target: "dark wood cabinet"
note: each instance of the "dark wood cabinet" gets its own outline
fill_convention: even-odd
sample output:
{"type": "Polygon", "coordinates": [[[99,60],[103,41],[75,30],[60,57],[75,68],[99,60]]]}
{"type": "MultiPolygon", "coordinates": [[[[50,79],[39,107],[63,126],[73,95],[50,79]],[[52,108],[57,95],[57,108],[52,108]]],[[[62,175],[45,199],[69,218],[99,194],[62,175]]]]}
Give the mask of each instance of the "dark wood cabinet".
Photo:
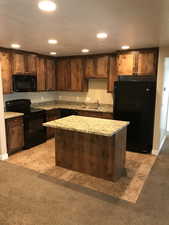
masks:
{"type": "Polygon", "coordinates": [[[25,54],[25,72],[28,73],[36,75],[37,73],[37,55],[33,54],[25,54]]]}
{"type": "Polygon", "coordinates": [[[108,77],[109,65],[109,56],[107,55],[97,55],[95,56],[88,56],[84,58],[84,72],[85,76],[88,80],[90,78],[99,79],[106,78],[108,77]]]}
{"type": "Polygon", "coordinates": [[[17,151],[22,149],[24,145],[24,131],[23,118],[21,117],[17,117],[19,118],[13,118],[5,120],[6,124],[6,130],[7,144],[7,148],[8,154],[11,154],[17,151]]]}
{"type": "Polygon", "coordinates": [[[108,92],[112,92],[114,89],[114,83],[117,79],[118,78],[117,73],[117,59],[115,54],[114,56],[112,56],[110,57],[109,70],[108,78],[107,87],[108,92]]]}
{"type": "Polygon", "coordinates": [[[114,89],[114,81],[116,81],[120,75],[152,75],[156,76],[157,75],[158,53],[158,48],[155,48],[151,49],[142,49],[134,51],[128,51],[118,52],[115,60],[115,56],[110,58],[110,69],[108,79],[108,92],[112,92],[114,89]]]}
{"type": "Polygon", "coordinates": [[[96,74],[96,73],[95,57],[94,56],[88,56],[84,58],[84,73],[86,78],[94,78],[96,74]]]}
{"type": "Polygon", "coordinates": [[[37,63],[37,91],[45,91],[46,89],[46,62],[44,57],[39,56],[36,60],[37,60],[36,65],[37,63]]]}
{"type": "Polygon", "coordinates": [[[84,71],[83,58],[79,57],[73,57],[69,58],[66,58],[57,60],[57,90],[64,91],[86,91],[87,89],[87,81],[84,77],[84,71]]]}
{"type": "Polygon", "coordinates": [[[25,55],[21,53],[12,53],[12,74],[24,74],[25,72],[25,55]]]}
{"type": "Polygon", "coordinates": [[[136,72],[135,70],[136,66],[135,57],[135,52],[124,52],[117,55],[117,74],[120,75],[132,75],[136,72]]]}
{"type": "Polygon", "coordinates": [[[7,52],[2,52],[4,51],[0,52],[0,56],[1,70],[2,82],[3,88],[3,92],[4,94],[8,94],[12,92],[12,75],[11,58],[11,54],[7,52]]]}
{"type": "Polygon", "coordinates": [[[88,82],[87,81],[84,77],[84,70],[83,63],[83,59],[79,57],[75,58],[72,58],[70,64],[71,62],[71,90],[74,91],[85,91],[87,90],[87,86],[88,82]]]}
{"type": "Polygon", "coordinates": [[[56,71],[57,76],[56,83],[57,90],[62,91],[71,90],[71,70],[70,59],[64,58],[66,59],[58,59],[56,65],[56,69],[57,73],[56,71]]]}
{"type": "Polygon", "coordinates": [[[109,56],[97,56],[96,59],[96,78],[108,78],[109,66],[109,56]]]}
{"type": "Polygon", "coordinates": [[[51,59],[46,59],[46,90],[51,91],[55,91],[56,89],[56,71],[55,60],[51,59]]]}
{"type": "Polygon", "coordinates": [[[113,114],[108,112],[102,112],[92,111],[88,111],[78,110],[78,115],[80,116],[93,117],[107,119],[113,119],[113,114]]]}
{"type": "Polygon", "coordinates": [[[138,63],[137,68],[138,66],[137,70],[137,74],[140,75],[156,75],[157,73],[157,68],[158,56],[158,52],[156,51],[150,51],[146,50],[144,51],[139,51],[137,55],[137,59],[138,63]]]}
{"type": "MultiPolygon", "coordinates": [[[[60,111],[56,109],[54,109],[46,111],[46,120],[47,122],[55,120],[60,118],[60,111]]],[[[53,137],[54,137],[55,133],[55,129],[51,128],[47,128],[47,139],[49,139],[53,137]]]]}

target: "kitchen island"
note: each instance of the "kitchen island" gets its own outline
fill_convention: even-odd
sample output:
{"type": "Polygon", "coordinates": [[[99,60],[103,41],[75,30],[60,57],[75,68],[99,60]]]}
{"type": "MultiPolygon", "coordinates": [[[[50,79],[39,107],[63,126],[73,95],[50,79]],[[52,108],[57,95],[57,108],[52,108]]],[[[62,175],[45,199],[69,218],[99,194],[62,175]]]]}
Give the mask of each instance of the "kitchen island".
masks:
{"type": "Polygon", "coordinates": [[[127,129],[129,122],[88,117],[78,116],[70,116],[45,123],[44,122],[44,126],[54,128],[55,130],[55,151],[56,165],[69,169],[92,175],[101,178],[113,181],[115,181],[121,177],[124,173],[125,167],[126,139],[127,129]]]}

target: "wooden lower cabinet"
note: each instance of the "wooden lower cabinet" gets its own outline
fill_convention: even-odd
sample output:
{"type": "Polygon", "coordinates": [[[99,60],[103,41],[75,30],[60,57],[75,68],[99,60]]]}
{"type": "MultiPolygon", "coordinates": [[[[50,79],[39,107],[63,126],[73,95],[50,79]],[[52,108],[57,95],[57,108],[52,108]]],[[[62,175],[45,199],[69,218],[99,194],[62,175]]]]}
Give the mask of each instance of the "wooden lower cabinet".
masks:
{"type": "MultiPolygon", "coordinates": [[[[46,120],[47,122],[55,120],[60,118],[60,111],[56,109],[54,109],[46,111],[46,120]]],[[[47,139],[49,139],[53,137],[54,137],[55,131],[53,128],[47,128],[47,139]]]]}
{"type": "Polygon", "coordinates": [[[6,125],[6,129],[7,145],[7,151],[9,155],[18,151],[22,149],[24,145],[24,129],[23,118],[21,117],[17,117],[19,118],[13,118],[5,120],[6,125]]]}
{"type": "Polygon", "coordinates": [[[93,117],[107,119],[113,119],[113,117],[112,113],[104,112],[89,111],[84,111],[80,110],[82,111],[78,111],[78,115],[80,116],[93,117]]]}

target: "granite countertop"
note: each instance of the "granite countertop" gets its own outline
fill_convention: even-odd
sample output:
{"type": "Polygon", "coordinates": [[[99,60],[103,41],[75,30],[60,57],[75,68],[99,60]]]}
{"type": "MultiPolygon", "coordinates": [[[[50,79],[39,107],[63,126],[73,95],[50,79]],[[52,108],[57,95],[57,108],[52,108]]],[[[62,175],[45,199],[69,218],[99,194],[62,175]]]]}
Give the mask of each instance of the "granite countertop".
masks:
{"type": "Polygon", "coordinates": [[[111,113],[113,112],[113,106],[111,105],[100,105],[98,108],[96,104],[87,104],[89,105],[85,104],[73,103],[68,102],[66,103],[60,103],[46,104],[36,105],[32,106],[34,107],[45,110],[60,109],[64,108],[69,109],[80,110],[89,111],[111,113]]]}
{"type": "Polygon", "coordinates": [[[113,120],[104,119],[88,117],[78,116],[70,116],[63,118],[48,122],[43,124],[43,125],[47,127],[56,128],[64,130],[74,131],[84,133],[94,134],[98,135],[107,136],[111,136],[113,135],[125,127],[129,125],[129,122],[113,120]]]}
{"type": "Polygon", "coordinates": [[[23,113],[13,112],[4,112],[5,119],[16,118],[16,117],[20,117],[24,115],[23,113]]]}

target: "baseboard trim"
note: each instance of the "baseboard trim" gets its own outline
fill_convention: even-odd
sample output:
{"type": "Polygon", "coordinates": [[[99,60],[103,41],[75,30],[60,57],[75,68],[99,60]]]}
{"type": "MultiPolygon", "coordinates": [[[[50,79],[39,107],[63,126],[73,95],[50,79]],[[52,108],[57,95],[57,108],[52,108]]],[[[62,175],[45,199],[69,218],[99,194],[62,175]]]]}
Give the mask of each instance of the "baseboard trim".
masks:
{"type": "Polygon", "coordinates": [[[161,151],[162,148],[167,137],[167,135],[165,135],[162,140],[160,145],[159,149],[154,149],[152,150],[152,154],[158,156],[161,151]]]}
{"type": "Polygon", "coordinates": [[[0,154],[0,160],[7,160],[8,158],[8,154],[6,153],[4,154],[0,154]]]}

